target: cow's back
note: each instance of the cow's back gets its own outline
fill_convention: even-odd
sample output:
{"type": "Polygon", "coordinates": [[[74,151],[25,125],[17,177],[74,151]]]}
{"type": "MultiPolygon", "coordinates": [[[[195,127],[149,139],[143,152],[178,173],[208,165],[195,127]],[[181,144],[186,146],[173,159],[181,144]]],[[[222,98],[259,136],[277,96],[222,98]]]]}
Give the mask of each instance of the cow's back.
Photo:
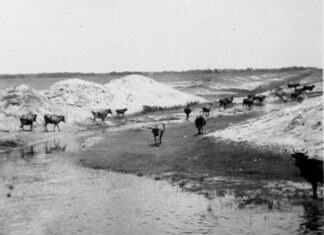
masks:
{"type": "Polygon", "coordinates": [[[301,174],[306,180],[311,182],[314,181],[323,183],[323,161],[315,159],[306,159],[302,161],[299,166],[301,173],[301,174]]]}

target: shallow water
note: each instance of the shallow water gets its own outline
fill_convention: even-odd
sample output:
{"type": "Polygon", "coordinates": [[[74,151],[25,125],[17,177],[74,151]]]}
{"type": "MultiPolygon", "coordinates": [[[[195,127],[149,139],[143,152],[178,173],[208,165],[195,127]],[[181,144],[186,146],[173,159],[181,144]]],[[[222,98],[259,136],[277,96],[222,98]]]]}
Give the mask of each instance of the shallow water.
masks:
{"type": "Polygon", "coordinates": [[[210,199],[194,193],[184,192],[164,181],[155,181],[148,178],[131,175],[115,173],[103,170],[95,170],[81,167],[75,160],[72,155],[64,152],[76,153],[82,150],[78,142],[72,140],[66,141],[54,140],[19,150],[0,154],[0,234],[319,234],[324,231],[323,208],[309,201],[305,203],[294,204],[286,203],[280,210],[270,209],[265,205],[256,205],[240,208],[240,200],[230,193],[210,199]]]}

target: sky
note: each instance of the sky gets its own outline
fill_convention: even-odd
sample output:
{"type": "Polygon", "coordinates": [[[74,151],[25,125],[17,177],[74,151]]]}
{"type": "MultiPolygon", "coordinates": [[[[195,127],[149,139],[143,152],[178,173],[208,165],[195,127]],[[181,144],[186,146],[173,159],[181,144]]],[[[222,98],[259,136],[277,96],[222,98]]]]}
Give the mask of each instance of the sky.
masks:
{"type": "Polygon", "coordinates": [[[273,68],[291,66],[309,66],[322,67],[323,33],[323,9],[322,0],[173,0],[38,0],[0,0],[0,74],[52,72],[96,72],[127,71],[152,71],[227,68],[273,68]]]}

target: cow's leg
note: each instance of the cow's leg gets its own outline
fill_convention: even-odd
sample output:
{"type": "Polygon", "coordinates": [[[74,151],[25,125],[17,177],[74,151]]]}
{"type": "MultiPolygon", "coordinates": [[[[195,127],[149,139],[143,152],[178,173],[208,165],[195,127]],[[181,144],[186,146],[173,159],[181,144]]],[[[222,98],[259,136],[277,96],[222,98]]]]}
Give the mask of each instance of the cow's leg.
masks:
{"type": "Polygon", "coordinates": [[[56,124],[57,127],[60,133],[60,129],[58,124],[56,124]]]}
{"type": "Polygon", "coordinates": [[[313,194],[313,199],[317,199],[317,181],[312,181],[311,184],[312,184],[313,194]]]}
{"type": "Polygon", "coordinates": [[[155,146],[157,144],[156,141],[156,136],[154,135],[155,146]]]}
{"type": "Polygon", "coordinates": [[[31,123],[30,127],[31,125],[30,130],[31,132],[33,128],[33,123],[31,123]]]}

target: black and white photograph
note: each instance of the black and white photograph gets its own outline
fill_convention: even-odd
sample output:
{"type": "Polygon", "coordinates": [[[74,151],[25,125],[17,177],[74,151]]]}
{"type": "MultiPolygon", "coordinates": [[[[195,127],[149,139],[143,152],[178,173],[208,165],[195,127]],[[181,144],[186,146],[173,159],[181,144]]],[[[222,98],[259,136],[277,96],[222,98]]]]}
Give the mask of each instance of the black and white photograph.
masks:
{"type": "Polygon", "coordinates": [[[0,0],[0,235],[221,235],[311,235],[324,234],[323,141],[323,0],[54,0],[0,0]]]}

